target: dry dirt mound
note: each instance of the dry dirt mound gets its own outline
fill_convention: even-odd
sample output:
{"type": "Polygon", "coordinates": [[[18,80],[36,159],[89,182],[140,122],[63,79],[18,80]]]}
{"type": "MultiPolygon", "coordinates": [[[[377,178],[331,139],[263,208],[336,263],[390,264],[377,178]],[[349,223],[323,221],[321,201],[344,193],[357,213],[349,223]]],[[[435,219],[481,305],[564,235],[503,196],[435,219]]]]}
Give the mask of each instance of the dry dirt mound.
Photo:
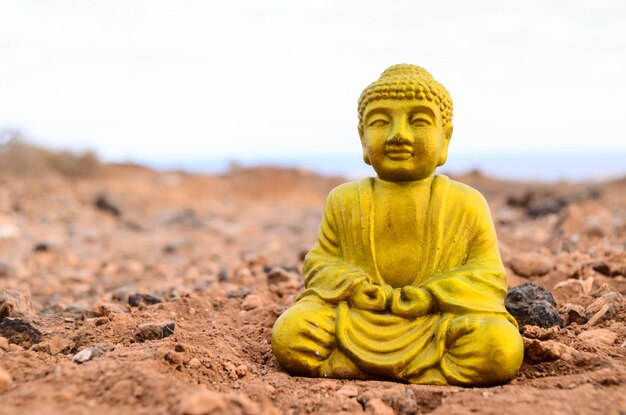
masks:
{"type": "Polygon", "coordinates": [[[530,281],[550,289],[555,296],[564,327],[545,329],[527,325],[524,332],[526,360],[518,376],[509,385],[480,389],[405,385],[386,382],[294,378],[281,371],[270,351],[270,334],[273,323],[302,287],[302,257],[315,240],[323,202],[329,190],[342,181],[298,171],[271,169],[237,170],[226,176],[207,177],[177,173],[162,173],[130,166],[118,166],[86,179],[53,174],[36,177],[3,173],[0,181],[0,414],[32,413],[51,414],[155,414],[360,413],[395,414],[536,413],[623,414],[626,407],[626,277],[626,180],[601,184],[555,185],[504,183],[474,174],[461,179],[485,192],[492,209],[511,286],[530,281]]]}

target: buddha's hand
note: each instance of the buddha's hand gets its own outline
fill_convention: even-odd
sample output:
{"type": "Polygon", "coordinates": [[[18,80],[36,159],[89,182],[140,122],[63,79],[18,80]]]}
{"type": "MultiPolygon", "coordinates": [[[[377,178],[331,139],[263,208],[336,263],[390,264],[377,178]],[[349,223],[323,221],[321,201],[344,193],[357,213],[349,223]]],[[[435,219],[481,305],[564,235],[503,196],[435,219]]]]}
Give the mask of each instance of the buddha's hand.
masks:
{"type": "Polygon", "coordinates": [[[349,299],[351,306],[363,310],[378,311],[382,311],[386,310],[389,302],[391,291],[391,287],[372,284],[370,282],[364,281],[355,288],[349,299]]]}
{"type": "Polygon", "coordinates": [[[393,314],[407,318],[415,318],[424,316],[429,314],[433,311],[434,305],[434,300],[431,294],[426,290],[422,288],[410,286],[394,289],[391,301],[391,310],[393,314]]]}

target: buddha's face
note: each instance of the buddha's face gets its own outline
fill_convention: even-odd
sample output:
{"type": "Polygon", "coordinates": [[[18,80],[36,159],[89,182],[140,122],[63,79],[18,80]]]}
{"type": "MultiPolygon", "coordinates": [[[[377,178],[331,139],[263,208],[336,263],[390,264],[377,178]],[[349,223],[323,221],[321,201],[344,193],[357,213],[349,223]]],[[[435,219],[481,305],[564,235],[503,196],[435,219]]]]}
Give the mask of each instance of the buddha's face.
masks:
{"type": "Polygon", "coordinates": [[[365,163],[372,165],[378,176],[384,180],[398,182],[421,180],[432,175],[436,167],[445,163],[449,141],[452,133],[452,127],[449,122],[444,128],[439,107],[428,100],[385,99],[373,101],[367,105],[364,111],[362,123],[359,128],[365,163]]]}

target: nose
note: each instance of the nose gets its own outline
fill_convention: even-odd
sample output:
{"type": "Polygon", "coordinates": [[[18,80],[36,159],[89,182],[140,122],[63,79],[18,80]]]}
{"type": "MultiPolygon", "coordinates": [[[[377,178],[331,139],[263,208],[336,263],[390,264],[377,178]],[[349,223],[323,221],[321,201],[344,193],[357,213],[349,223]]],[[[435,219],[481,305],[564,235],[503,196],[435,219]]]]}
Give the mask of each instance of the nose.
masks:
{"type": "Polygon", "coordinates": [[[386,140],[388,144],[407,145],[413,145],[413,141],[409,132],[408,123],[406,120],[394,120],[392,127],[389,132],[387,140],[386,140]]]}

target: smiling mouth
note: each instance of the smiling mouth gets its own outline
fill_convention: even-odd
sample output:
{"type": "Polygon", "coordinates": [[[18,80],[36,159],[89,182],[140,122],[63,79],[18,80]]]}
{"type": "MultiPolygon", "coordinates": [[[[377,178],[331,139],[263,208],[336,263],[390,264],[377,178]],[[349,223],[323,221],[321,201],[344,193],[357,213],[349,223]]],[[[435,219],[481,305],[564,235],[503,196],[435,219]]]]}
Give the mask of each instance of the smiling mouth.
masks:
{"type": "Polygon", "coordinates": [[[404,148],[388,148],[385,152],[385,153],[389,159],[396,161],[407,160],[413,157],[414,153],[410,149],[406,148],[402,147],[404,148]]]}

